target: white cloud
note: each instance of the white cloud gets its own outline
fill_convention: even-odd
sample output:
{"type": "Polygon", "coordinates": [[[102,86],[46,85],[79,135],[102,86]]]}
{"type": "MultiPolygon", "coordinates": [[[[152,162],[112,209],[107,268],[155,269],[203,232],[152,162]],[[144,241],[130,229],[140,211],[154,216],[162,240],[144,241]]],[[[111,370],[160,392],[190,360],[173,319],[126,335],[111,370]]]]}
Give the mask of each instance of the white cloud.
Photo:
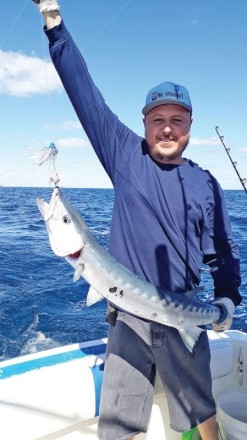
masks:
{"type": "Polygon", "coordinates": [[[61,82],[52,63],[33,56],[28,56],[20,52],[6,51],[0,50],[0,94],[6,94],[18,97],[28,97],[34,94],[44,94],[51,91],[58,90],[61,86],[61,82]]]}
{"type": "Polygon", "coordinates": [[[240,151],[246,153],[247,153],[247,147],[244,147],[240,148],[240,151]]]}
{"type": "Polygon", "coordinates": [[[193,146],[203,146],[201,145],[215,146],[219,145],[221,143],[219,139],[217,137],[205,138],[191,137],[190,140],[190,145],[193,146]]]}
{"type": "Polygon", "coordinates": [[[61,128],[65,130],[70,130],[75,128],[77,129],[81,129],[82,127],[79,121],[74,121],[68,120],[63,122],[61,128]]]}
{"type": "Polygon", "coordinates": [[[56,143],[59,147],[80,148],[82,148],[90,144],[89,143],[89,142],[81,138],[78,138],[72,137],[70,138],[58,139],[56,143]]]}
{"type": "Polygon", "coordinates": [[[48,130],[55,129],[66,130],[66,131],[74,129],[82,129],[82,127],[79,121],[76,121],[68,120],[63,122],[59,125],[45,124],[44,123],[43,128],[48,130]]]}

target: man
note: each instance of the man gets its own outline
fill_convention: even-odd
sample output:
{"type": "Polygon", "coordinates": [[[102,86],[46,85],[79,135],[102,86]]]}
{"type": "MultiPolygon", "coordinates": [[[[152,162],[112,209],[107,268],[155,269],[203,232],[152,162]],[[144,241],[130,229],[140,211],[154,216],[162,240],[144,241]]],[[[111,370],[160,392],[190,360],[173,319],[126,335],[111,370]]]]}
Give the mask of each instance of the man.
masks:
{"type": "MultiPolygon", "coordinates": [[[[209,265],[214,282],[215,303],[221,307],[224,317],[212,326],[217,332],[230,328],[235,307],[242,300],[238,290],[240,283],[238,250],[233,240],[223,193],[219,185],[209,172],[201,169],[193,162],[182,157],[188,143],[192,118],[192,106],[188,92],[184,87],[169,82],[161,83],[149,92],[143,109],[145,133],[145,139],[141,138],[121,123],[107,106],[101,94],[92,81],[85,63],[64,24],[59,13],[59,6],[56,0],[33,0],[45,17],[47,36],[49,40],[51,57],[82,125],[87,134],[98,157],[113,183],[115,196],[109,247],[109,251],[125,266],[161,289],[181,293],[200,284],[201,253],[204,262],[209,265]]],[[[214,402],[211,390],[210,355],[206,331],[202,333],[191,354],[184,345],[176,329],[144,320],[114,308],[109,310],[108,318],[110,325],[98,430],[99,438],[105,440],[131,439],[140,432],[146,432],[151,409],[155,374],[158,369],[165,389],[169,407],[171,427],[180,433],[197,426],[203,440],[217,440],[217,434],[214,402]]]]}

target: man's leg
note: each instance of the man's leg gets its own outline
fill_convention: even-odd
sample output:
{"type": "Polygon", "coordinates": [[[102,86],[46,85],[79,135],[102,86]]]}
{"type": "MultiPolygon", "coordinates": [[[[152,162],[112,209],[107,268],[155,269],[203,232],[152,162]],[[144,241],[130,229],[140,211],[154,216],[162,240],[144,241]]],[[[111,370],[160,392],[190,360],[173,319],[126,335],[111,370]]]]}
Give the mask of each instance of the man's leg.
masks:
{"type": "Polygon", "coordinates": [[[98,423],[98,437],[103,440],[122,438],[131,439],[141,432],[146,432],[153,402],[153,390],[155,374],[154,359],[151,337],[151,327],[150,323],[135,317],[119,311],[117,317],[115,325],[110,326],[105,365],[104,376],[101,393],[99,422],[98,423]]]}
{"type": "Polygon", "coordinates": [[[214,416],[199,425],[198,424],[198,429],[201,436],[202,440],[218,440],[218,432],[216,420],[216,417],[214,416]]]}

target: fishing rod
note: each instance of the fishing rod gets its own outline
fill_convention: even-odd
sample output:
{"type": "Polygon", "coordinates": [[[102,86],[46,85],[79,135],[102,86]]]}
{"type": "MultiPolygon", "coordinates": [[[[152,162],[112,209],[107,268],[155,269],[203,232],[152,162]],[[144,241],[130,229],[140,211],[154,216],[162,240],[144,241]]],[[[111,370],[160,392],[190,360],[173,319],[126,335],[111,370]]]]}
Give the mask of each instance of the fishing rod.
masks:
{"type": "Polygon", "coordinates": [[[230,148],[227,148],[224,142],[224,136],[220,135],[219,131],[219,127],[217,125],[215,128],[216,132],[218,135],[220,140],[223,145],[228,156],[234,168],[237,175],[244,190],[247,195],[247,189],[246,185],[247,179],[241,177],[237,168],[237,162],[234,162],[230,154],[230,148]]]}

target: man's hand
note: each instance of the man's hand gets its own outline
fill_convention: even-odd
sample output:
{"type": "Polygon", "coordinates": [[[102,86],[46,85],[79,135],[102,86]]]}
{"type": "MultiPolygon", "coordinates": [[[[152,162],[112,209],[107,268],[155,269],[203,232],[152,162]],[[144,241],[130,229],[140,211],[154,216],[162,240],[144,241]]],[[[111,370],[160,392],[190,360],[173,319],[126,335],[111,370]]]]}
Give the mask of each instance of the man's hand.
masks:
{"type": "Polygon", "coordinates": [[[224,297],[220,298],[215,299],[217,300],[212,301],[212,304],[215,305],[219,306],[222,312],[220,317],[218,321],[214,323],[212,323],[212,327],[214,331],[219,332],[227,330],[231,327],[233,319],[233,315],[235,310],[235,306],[233,302],[228,298],[227,297],[224,297]]]}
{"type": "Polygon", "coordinates": [[[57,1],[58,0],[31,0],[35,3],[42,14],[46,12],[57,11],[61,10],[60,9],[60,7],[57,1]]]}

